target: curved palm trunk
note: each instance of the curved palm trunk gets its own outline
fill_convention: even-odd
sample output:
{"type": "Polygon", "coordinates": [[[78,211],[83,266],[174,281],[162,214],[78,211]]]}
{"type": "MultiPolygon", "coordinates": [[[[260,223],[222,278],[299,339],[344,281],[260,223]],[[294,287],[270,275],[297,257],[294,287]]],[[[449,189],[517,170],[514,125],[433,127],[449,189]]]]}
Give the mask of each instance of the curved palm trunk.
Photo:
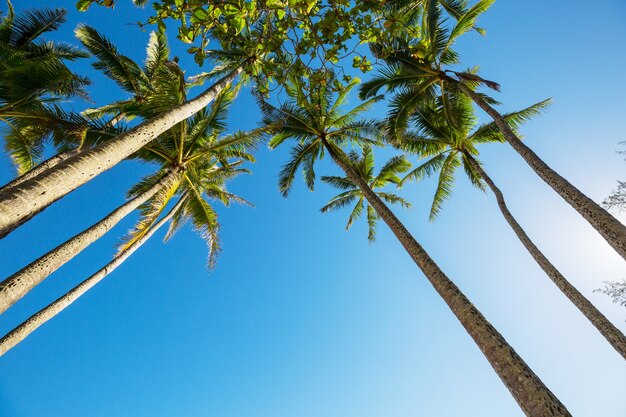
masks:
{"type": "Polygon", "coordinates": [[[0,283],[0,315],[51,274],[91,244],[105,234],[126,216],[161,190],[172,185],[178,175],[178,169],[170,172],[148,190],[122,205],[94,225],[71,238],[20,270],[0,283]]]}
{"type": "Polygon", "coordinates": [[[177,209],[182,205],[184,198],[181,198],[174,208],[154,226],[140,239],[134,243],[126,250],[122,252],[104,267],[61,297],[38,312],[0,339],[0,356],[18,344],[39,327],[70,305],[77,299],[103,279],[120,265],[138,249],[143,244],[164,224],[172,217],[177,209]]]}
{"type": "Polygon", "coordinates": [[[519,139],[500,113],[483,100],[480,96],[461,82],[450,79],[482,109],[492,118],[503,135],[505,139],[539,176],[545,182],[551,187],[601,234],[608,243],[626,260],[626,226],[609,213],[551,168],[535,153],[519,139]]]}
{"type": "Polygon", "coordinates": [[[141,148],[169,128],[193,115],[206,106],[243,71],[244,63],[217,82],[194,99],[174,107],[170,110],[144,122],[129,131],[119,135],[115,138],[83,152],[58,164],[58,165],[34,178],[4,192],[0,193],[0,233],[6,234],[15,229],[23,219],[49,205],[101,173],[109,169],[141,148]]]}
{"type": "Polygon", "coordinates": [[[30,170],[9,182],[0,188],[0,193],[2,193],[9,189],[26,181],[31,179],[61,162],[79,153],[80,151],[77,147],[57,154],[37,165],[30,170]]]}
{"type": "Polygon", "coordinates": [[[526,415],[536,417],[572,416],[567,409],[545,385],[501,335],[445,274],[393,213],[360,177],[354,173],[338,154],[324,141],[326,147],[333,159],[345,173],[361,190],[370,204],[385,222],[400,242],[407,252],[473,339],[526,415]]]}
{"type": "Polygon", "coordinates": [[[546,274],[554,283],[581,312],[597,329],[618,352],[626,359],[626,336],[615,326],[586,298],[568,281],[546,257],[532,241],[510,212],[507,206],[501,191],[476,161],[468,155],[468,159],[476,170],[485,181],[495,196],[501,212],[519,239],[527,250],[546,274]]]}

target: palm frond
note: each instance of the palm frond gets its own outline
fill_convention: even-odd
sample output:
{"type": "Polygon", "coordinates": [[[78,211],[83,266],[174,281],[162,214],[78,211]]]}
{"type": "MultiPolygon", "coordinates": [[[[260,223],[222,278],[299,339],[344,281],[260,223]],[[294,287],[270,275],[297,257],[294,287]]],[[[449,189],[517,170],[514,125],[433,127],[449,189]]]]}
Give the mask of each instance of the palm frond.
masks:
{"type": "Polygon", "coordinates": [[[461,163],[456,152],[450,152],[440,168],[440,173],[436,191],[434,195],[429,217],[430,221],[434,221],[440,212],[443,204],[451,195],[454,182],[454,175],[456,170],[460,165],[461,163]]]}
{"type": "Polygon", "coordinates": [[[376,227],[379,217],[378,215],[372,206],[368,205],[367,208],[367,212],[368,234],[368,242],[373,243],[376,239],[376,227]]]}
{"type": "Polygon", "coordinates": [[[402,179],[401,184],[403,184],[407,181],[419,181],[425,177],[429,177],[442,168],[448,156],[447,152],[443,152],[433,157],[426,162],[420,165],[411,171],[402,179]]]}

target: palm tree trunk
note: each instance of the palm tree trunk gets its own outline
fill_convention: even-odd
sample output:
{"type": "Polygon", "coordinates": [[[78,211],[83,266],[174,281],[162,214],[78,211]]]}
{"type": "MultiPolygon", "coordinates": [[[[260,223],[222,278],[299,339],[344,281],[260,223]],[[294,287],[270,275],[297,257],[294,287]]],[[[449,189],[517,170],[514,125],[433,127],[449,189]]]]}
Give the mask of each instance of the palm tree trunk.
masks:
{"type": "Polygon", "coordinates": [[[66,241],[0,283],[0,315],[51,274],[113,228],[122,219],[161,190],[171,186],[178,176],[178,170],[172,170],[149,189],[119,207],[94,225],[66,241]]]}
{"type": "MultiPolygon", "coordinates": [[[[39,175],[45,171],[55,166],[64,160],[79,153],[80,149],[72,149],[58,154],[46,160],[32,169],[11,181],[4,186],[0,188],[0,194],[1,194],[18,185],[39,175]]],[[[16,223],[15,228],[16,228],[25,223],[33,217],[37,215],[47,207],[43,207],[22,218],[16,223]]],[[[3,239],[10,231],[0,232],[0,239],[3,239]]]]}
{"type": "Polygon", "coordinates": [[[568,281],[546,257],[532,241],[510,212],[507,206],[501,191],[478,163],[469,155],[467,155],[470,162],[474,168],[486,182],[491,190],[494,194],[501,212],[521,242],[542,269],[554,283],[597,329],[607,340],[614,348],[618,352],[626,359],[626,336],[616,327],[585,297],[568,281]]]}
{"type": "Polygon", "coordinates": [[[326,148],[331,156],[352,182],[358,185],[369,203],[390,228],[407,252],[473,339],[526,415],[536,417],[572,416],[567,409],[545,385],[501,335],[445,274],[393,213],[365,182],[357,175],[334,149],[324,140],[326,148]]]}
{"type": "Polygon", "coordinates": [[[170,110],[144,122],[129,131],[119,135],[115,138],[83,152],[58,164],[58,165],[34,178],[4,192],[0,193],[0,233],[8,233],[17,227],[21,220],[49,205],[101,173],[109,169],[141,148],[171,127],[193,115],[206,106],[243,71],[247,61],[221,79],[194,99],[174,107],[170,110]]]}
{"type": "Polygon", "coordinates": [[[80,151],[77,147],[57,154],[44,161],[18,177],[14,179],[0,188],[0,194],[11,188],[35,177],[36,176],[58,164],[58,163],[75,155],[80,151]]]}
{"type": "MultiPolygon", "coordinates": [[[[77,147],[57,154],[53,156],[7,184],[3,187],[0,187],[0,194],[15,186],[20,184],[37,176],[61,162],[71,157],[80,153],[82,149],[82,144],[77,147]]],[[[42,207],[42,208],[29,214],[28,216],[24,217],[13,227],[16,228],[25,223],[43,211],[47,207],[42,207]]],[[[112,127],[116,125],[125,116],[121,113],[120,113],[107,123],[107,124],[112,127]]],[[[11,231],[6,231],[1,233],[0,234],[0,239],[3,239],[11,231]]]]}
{"type": "Polygon", "coordinates": [[[601,234],[608,243],[626,260],[626,226],[609,213],[551,168],[534,152],[520,140],[500,113],[487,103],[477,94],[463,83],[449,78],[466,94],[482,109],[492,118],[503,135],[505,139],[513,148],[544,181],[551,187],[601,234]]]}
{"type": "Polygon", "coordinates": [[[171,219],[174,214],[184,201],[184,197],[181,198],[175,207],[143,236],[101,269],[58,299],[32,316],[3,337],[0,341],[0,356],[18,344],[39,327],[55,316],[103,279],[120,265],[138,249],[143,244],[164,224],[171,219]]]}

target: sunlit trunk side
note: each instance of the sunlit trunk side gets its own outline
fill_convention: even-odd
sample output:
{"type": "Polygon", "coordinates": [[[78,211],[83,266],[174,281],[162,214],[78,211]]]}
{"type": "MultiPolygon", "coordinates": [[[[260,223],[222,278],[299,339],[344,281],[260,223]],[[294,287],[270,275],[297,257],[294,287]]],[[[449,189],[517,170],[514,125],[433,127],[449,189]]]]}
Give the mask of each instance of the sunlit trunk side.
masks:
{"type": "Polygon", "coordinates": [[[131,155],[171,127],[193,115],[205,107],[243,71],[244,63],[192,100],[174,107],[170,110],[144,122],[129,131],[66,160],[41,174],[0,194],[0,234],[7,234],[19,225],[21,220],[49,205],[131,155]]]}
{"type": "MultiPolygon", "coordinates": [[[[59,163],[79,153],[79,149],[73,149],[58,154],[48,159],[27,172],[16,178],[4,186],[0,188],[0,194],[6,192],[12,188],[39,175],[49,169],[55,166],[59,163]]],[[[23,224],[43,211],[47,207],[42,207],[37,210],[32,212],[26,216],[21,218],[14,226],[16,228],[23,224]]],[[[0,232],[0,240],[10,233],[9,229],[4,231],[0,232]]]]}
{"type": "MultiPolygon", "coordinates": [[[[4,186],[0,188],[0,194],[15,186],[20,184],[37,176],[61,162],[81,152],[81,148],[80,146],[57,154],[51,157],[20,176],[11,181],[4,186]]],[[[107,124],[108,126],[113,127],[124,118],[124,114],[120,113],[110,120],[107,124]]],[[[45,209],[45,207],[35,212],[31,213],[30,215],[20,220],[16,227],[22,225],[45,209]]],[[[9,231],[0,234],[0,239],[4,238],[9,232],[9,231]]]]}
{"type": "Polygon", "coordinates": [[[526,415],[536,417],[572,416],[567,409],[530,368],[502,336],[444,273],[393,213],[366,183],[357,175],[334,149],[325,140],[325,145],[331,156],[352,182],[358,186],[369,203],[388,226],[400,242],[407,252],[473,339],[526,415]]]}
{"type": "Polygon", "coordinates": [[[171,171],[159,181],[149,189],[120,206],[98,222],[82,232],[69,239],[0,283],[0,315],[51,274],[109,231],[126,216],[161,190],[172,185],[178,175],[178,171],[171,171]]]}
{"type": "Polygon", "coordinates": [[[551,187],[601,234],[608,243],[626,260],[626,226],[599,205],[592,200],[552,169],[543,161],[527,146],[516,135],[500,113],[483,100],[478,94],[464,84],[453,80],[453,82],[493,119],[504,138],[538,175],[543,180],[551,187]]]}
{"type": "Polygon", "coordinates": [[[468,155],[468,159],[475,169],[485,181],[495,196],[500,210],[508,223],[524,246],[544,272],[567,297],[596,328],[607,340],[614,348],[618,352],[626,359],[626,336],[615,326],[585,297],[568,281],[546,257],[532,241],[508,209],[501,190],[497,187],[493,181],[476,161],[468,155]]]}
{"type": "Polygon", "coordinates": [[[58,314],[103,279],[120,265],[138,249],[142,245],[164,224],[171,219],[175,212],[183,203],[183,198],[181,198],[175,207],[164,217],[149,230],[145,235],[130,246],[129,248],[122,252],[109,263],[97,272],[64,295],[38,312],[0,339],[0,356],[18,344],[39,327],[58,314]]]}
{"type": "Polygon", "coordinates": [[[77,149],[71,149],[57,154],[37,165],[30,170],[19,176],[6,184],[0,188],[0,193],[4,192],[9,189],[24,182],[33,178],[56,165],[60,162],[69,158],[77,154],[80,151],[77,149]]]}

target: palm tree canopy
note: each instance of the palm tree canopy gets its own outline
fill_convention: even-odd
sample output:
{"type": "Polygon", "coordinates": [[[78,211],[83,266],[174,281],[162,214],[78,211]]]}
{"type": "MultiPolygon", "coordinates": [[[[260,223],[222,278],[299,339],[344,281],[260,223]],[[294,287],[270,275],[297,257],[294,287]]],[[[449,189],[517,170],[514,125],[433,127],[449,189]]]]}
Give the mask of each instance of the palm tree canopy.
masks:
{"type": "MultiPolygon", "coordinates": [[[[402,183],[399,175],[409,170],[411,165],[404,156],[397,156],[392,158],[382,167],[376,176],[375,171],[375,164],[373,150],[368,146],[363,146],[361,155],[354,151],[347,154],[345,158],[354,172],[370,186],[382,200],[390,204],[399,205],[406,208],[410,208],[411,204],[399,196],[391,192],[383,191],[377,191],[391,184],[398,186],[402,183]]],[[[362,214],[365,209],[368,226],[368,239],[371,243],[376,239],[376,224],[379,218],[374,208],[370,205],[359,187],[347,177],[331,176],[323,176],[320,180],[343,192],[334,197],[321,209],[323,213],[344,208],[356,202],[346,224],[347,231],[362,214]]]]}
{"type": "Polygon", "coordinates": [[[66,11],[62,9],[35,9],[16,15],[10,2],[8,2],[8,12],[0,22],[0,115],[4,111],[40,107],[42,102],[53,101],[66,97],[75,96],[86,97],[85,86],[89,84],[88,80],[71,72],[64,62],[88,56],[84,52],[69,44],[47,41],[41,38],[47,33],[57,30],[66,18],[66,11]]]}
{"type": "Polygon", "coordinates": [[[101,117],[107,115],[115,117],[120,115],[129,120],[140,115],[145,118],[150,118],[169,109],[173,106],[186,101],[187,88],[191,86],[185,79],[185,74],[178,65],[176,58],[170,60],[170,51],[165,33],[161,31],[151,32],[146,52],[146,56],[143,67],[128,57],[120,53],[114,44],[107,38],[92,27],[85,25],[80,25],[74,33],[83,45],[96,59],[93,66],[115,82],[124,92],[129,93],[131,97],[98,108],[86,110],[85,114],[91,117],[101,117]]]}
{"type": "Polygon", "coordinates": [[[70,44],[47,41],[43,38],[46,34],[57,30],[65,21],[66,11],[62,9],[35,9],[16,15],[11,3],[8,1],[8,12],[0,21],[0,119],[3,123],[2,134],[5,141],[5,147],[20,175],[31,169],[43,159],[44,145],[50,140],[57,146],[74,146],[82,141],[89,124],[87,120],[60,107],[57,103],[62,99],[74,96],[86,98],[85,86],[89,84],[89,80],[72,73],[65,62],[89,56],[70,44]]]}
{"type": "Polygon", "coordinates": [[[324,157],[326,144],[339,148],[349,143],[358,145],[379,143],[380,132],[377,122],[359,117],[370,108],[382,97],[373,97],[347,111],[343,110],[351,90],[360,82],[356,78],[345,88],[336,93],[331,88],[321,84],[312,85],[299,78],[292,78],[285,88],[289,99],[277,107],[265,101],[260,101],[260,106],[264,116],[263,124],[271,133],[270,148],[275,148],[289,139],[297,142],[291,150],[291,158],[284,166],[279,175],[279,187],[284,196],[288,195],[297,172],[301,168],[308,188],[314,190],[316,176],[314,168],[315,162],[324,157]]]}
{"type": "MultiPolygon", "coordinates": [[[[399,36],[382,43],[371,44],[372,54],[386,62],[386,66],[370,80],[363,83],[360,89],[360,96],[364,98],[375,96],[383,87],[394,94],[391,100],[390,118],[393,122],[390,127],[396,132],[405,127],[409,116],[425,103],[440,96],[451,123],[455,123],[448,108],[448,101],[452,100],[458,89],[450,75],[456,76],[458,80],[473,88],[482,85],[498,90],[499,84],[482,78],[477,75],[477,68],[471,68],[464,71],[453,70],[460,62],[460,57],[452,48],[460,36],[475,28],[480,15],[492,5],[495,0],[481,0],[469,8],[466,1],[445,2],[450,6],[449,13],[455,17],[455,21],[447,26],[442,8],[448,10],[445,6],[441,7],[436,1],[415,2],[420,4],[420,23],[406,22],[412,30],[407,30],[403,37],[399,36]],[[415,31],[416,35],[408,34],[415,31]]],[[[480,94],[486,101],[493,104],[498,103],[488,96],[480,94]]]]}
{"type": "MultiPolygon", "coordinates": [[[[480,175],[474,168],[474,164],[480,164],[478,145],[496,142],[501,143],[506,141],[494,122],[479,125],[471,100],[465,95],[453,94],[446,104],[441,96],[427,105],[423,105],[410,117],[411,130],[390,139],[393,144],[404,151],[428,160],[408,173],[402,181],[414,181],[439,173],[438,181],[429,218],[433,221],[439,213],[443,204],[451,195],[456,169],[462,166],[470,182],[479,189],[484,190],[484,185],[480,175]],[[449,121],[448,115],[456,121],[454,124],[449,121]]],[[[540,113],[550,104],[550,100],[545,100],[522,110],[502,115],[515,132],[524,123],[540,113]]]]}
{"type": "Polygon", "coordinates": [[[120,250],[124,250],[142,237],[154,226],[172,198],[178,195],[184,201],[174,214],[165,240],[169,238],[189,219],[196,230],[207,242],[209,250],[208,265],[212,268],[220,251],[219,229],[218,216],[211,203],[218,200],[227,206],[233,202],[251,204],[226,189],[226,182],[249,170],[239,167],[244,162],[254,162],[254,157],[250,153],[262,138],[262,131],[225,133],[227,127],[225,122],[228,108],[236,96],[237,88],[228,88],[218,95],[210,107],[202,110],[193,117],[173,127],[137,153],[134,157],[144,161],[159,164],[160,168],[157,173],[145,178],[128,192],[130,197],[138,195],[151,187],[170,170],[175,169],[181,172],[179,178],[140,207],[140,218],[135,227],[125,238],[120,250]]]}

